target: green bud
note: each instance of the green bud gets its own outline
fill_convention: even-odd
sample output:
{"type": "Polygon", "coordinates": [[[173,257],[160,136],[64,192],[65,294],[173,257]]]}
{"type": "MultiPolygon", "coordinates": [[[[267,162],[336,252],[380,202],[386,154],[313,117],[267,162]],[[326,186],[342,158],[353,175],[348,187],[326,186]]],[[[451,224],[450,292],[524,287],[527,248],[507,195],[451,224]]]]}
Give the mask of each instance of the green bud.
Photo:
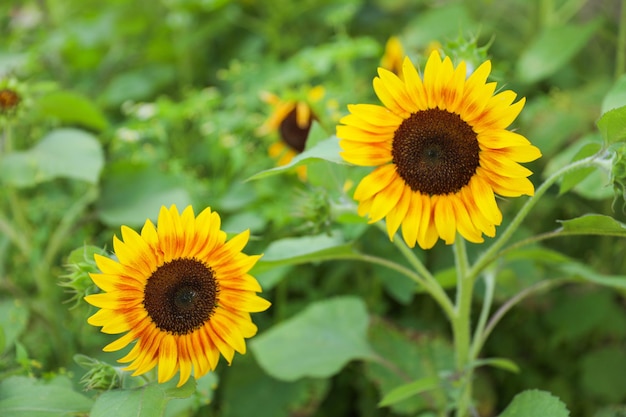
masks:
{"type": "Polygon", "coordinates": [[[99,271],[94,259],[94,254],[106,255],[103,249],[92,246],[86,245],[72,251],[68,257],[65,267],[68,273],[61,276],[60,286],[64,287],[71,296],[67,301],[73,303],[72,308],[76,308],[85,296],[97,292],[97,288],[91,279],[88,273],[98,273],[99,271]]]}
{"type": "Polygon", "coordinates": [[[86,391],[93,390],[110,390],[120,388],[122,384],[122,379],[124,372],[119,367],[115,367],[109,364],[81,354],[74,355],[74,361],[82,368],[87,370],[86,374],[81,378],[80,382],[86,391]]]}

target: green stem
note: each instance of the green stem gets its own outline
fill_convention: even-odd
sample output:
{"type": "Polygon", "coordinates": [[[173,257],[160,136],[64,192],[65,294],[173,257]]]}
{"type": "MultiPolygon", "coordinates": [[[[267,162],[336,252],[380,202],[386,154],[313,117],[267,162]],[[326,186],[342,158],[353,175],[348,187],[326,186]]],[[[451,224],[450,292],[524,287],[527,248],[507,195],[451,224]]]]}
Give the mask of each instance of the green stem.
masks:
{"type": "Polygon", "coordinates": [[[402,241],[397,239],[393,242],[407,260],[423,280],[422,285],[435,299],[442,308],[448,319],[451,320],[454,314],[454,308],[450,299],[439,283],[409,247],[402,241]]]}
{"type": "Polygon", "coordinates": [[[0,232],[9,238],[9,239],[20,251],[25,258],[29,258],[31,251],[30,243],[24,234],[19,233],[12,225],[4,216],[0,211],[0,232]]]}
{"type": "Polygon", "coordinates": [[[619,24],[617,43],[616,53],[615,76],[616,79],[626,72],[626,0],[622,0],[621,5],[621,10],[619,24]]]}
{"type": "Polygon", "coordinates": [[[482,333],[479,340],[475,340],[476,351],[482,347],[497,324],[509,310],[510,310],[517,304],[532,294],[547,290],[566,283],[575,281],[571,278],[562,278],[545,281],[541,281],[521,291],[502,305],[491,318],[482,333]]]}
{"type": "MultiPolygon", "coordinates": [[[[394,239],[392,242],[418,274],[416,276],[420,278],[419,284],[434,298],[441,307],[448,319],[452,321],[454,314],[454,308],[452,302],[439,283],[416,255],[414,251],[406,245],[403,239],[394,239]]],[[[376,225],[386,236],[387,233],[384,224],[379,221],[376,225]]]]}
{"type": "Polygon", "coordinates": [[[571,172],[598,164],[601,154],[597,154],[574,162],[560,169],[545,180],[537,189],[532,197],[528,199],[508,226],[495,242],[482,254],[469,271],[470,277],[475,277],[495,259],[500,250],[509,240],[517,230],[519,226],[546,191],[561,177],[571,172]]]}
{"type": "Polygon", "coordinates": [[[452,327],[457,370],[461,377],[460,393],[457,399],[456,409],[457,417],[463,417],[467,415],[471,406],[472,394],[472,370],[467,366],[470,360],[470,345],[471,341],[470,334],[471,308],[473,292],[474,280],[472,276],[468,275],[468,262],[464,238],[459,237],[455,240],[454,247],[455,263],[457,271],[457,290],[455,312],[452,321],[452,327]]]}
{"type": "Polygon", "coordinates": [[[495,272],[489,268],[483,276],[485,287],[485,293],[480,315],[474,334],[470,355],[471,361],[477,359],[482,348],[484,340],[485,329],[489,315],[490,310],[492,305],[495,288],[495,272]]]}
{"type": "Polygon", "coordinates": [[[76,222],[78,218],[89,204],[94,201],[98,194],[97,188],[92,187],[80,197],[65,213],[61,220],[49,239],[43,257],[43,264],[47,267],[51,265],[62,244],[64,243],[72,227],[76,222]]]}

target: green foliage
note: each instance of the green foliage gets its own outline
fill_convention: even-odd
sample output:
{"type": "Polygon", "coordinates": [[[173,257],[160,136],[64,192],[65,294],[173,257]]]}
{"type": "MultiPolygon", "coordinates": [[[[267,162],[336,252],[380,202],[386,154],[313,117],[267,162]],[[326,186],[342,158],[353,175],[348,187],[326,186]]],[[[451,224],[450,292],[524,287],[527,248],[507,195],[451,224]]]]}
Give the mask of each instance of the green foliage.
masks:
{"type": "Polygon", "coordinates": [[[271,376],[286,381],[293,381],[303,377],[319,378],[332,376],[351,360],[373,358],[373,353],[366,339],[368,320],[367,312],[364,303],[356,297],[343,297],[313,303],[306,310],[294,317],[277,325],[252,341],[250,345],[261,367],[271,376]]]}
{"type": "Polygon", "coordinates": [[[556,397],[544,391],[531,390],[518,394],[511,403],[499,417],[530,417],[540,415],[548,417],[568,417],[570,414],[564,404],[556,397]]]}
{"type": "Polygon", "coordinates": [[[123,417],[130,416],[144,417],[162,415],[167,403],[176,399],[181,399],[189,397],[194,393],[196,386],[195,380],[191,379],[185,384],[179,388],[175,388],[175,381],[165,384],[159,384],[153,383],[130,390],[116,390],[105,392],[97,398],[90,412],[90,416],[97,417],[101,417],[115,415],[123,417]]]}
{"type": "Polygon", "coordinates": [[[71,381],[65,377],[59,376],[50,381],[38,381],[32,378],[13,376],[0,381],[0,409],[5,417],[24,417],[28,416],[39,417],[53,417],[75,413],[87,413],[91,408],[93,401],[85,396],[74,391],[71,385],[71,381]]]}
{"type": "MultiPolygon", "coordinates": [[[[447,415],[463,393],[462,376],[474,372],[475,410],[481,417],[554,416],[581,415],[615,417],[624,413],[626,259],[623,254],[626,220],[618,200],[626,196],[626,83],[618,2],[513,0],[481,2],[405,0],[314,0],[261,2],[228,0],[109,1],[83,0],[15,1],[0,1],[0,89],[11,88],[21,97],[16,109],[0,112],[0,412],[1,416],[242,416],[382,417],[447,415]],[[389,36],[399,36],[407,55],[422,68],[430,48],[440,48],[456,62],[464,58],[470,70],[490,58],[498,88],[513,89],[527,104],[512,127],[541,149],[543,157],[529,166],[536,187],[567,166],[594,158],[594,166],[568,171],[544,195],[507,244],[485,258],[483,275],[493,274],[494,294],[478,274],[471,312],[472,330],[480,325],[482,304],[493,298],[483,324],[492,330],[477,354],[459,371],[449,324],[408,257],[382,233],[357,214],[352,196],[359,181],[371,168],[345,165],[334,129],[350,103],[378,103],[371,85],[389,36]],[[253,317],[260,331],[247,345],[251,352],[178,389],[175,380],[161,385],[134,377],[113,364],[121,356],[101,351],[113,339],[85,323],[94,311],[82,299],[97,290],[88,273],[98,271],[92,255],[111,253],[112,237],[124,224],[138,230],[147,219],[155,220],[161,205],[218,210],[227,233],[252,230],[246,253],[263,255],[252,271],[273,308],[253,317]],[[305,100],[311,86],[323,86],[324,97],[312,105],[315,117],[303,152],[281,167],[270,153],[280,133],[259,133],[276,108],[262,101],[267,91],[284,100],[305,100]],[[81,393],[81,379],[87,388],[104,391],[81,393]]],[[[411,251],[453,301],[458,271],[448,247],[438,243],[431,251],[411,251]]],[[[502,236],[529,198],[498,200],[504,218],[493,239],[467,247],[470,262],[480,258],[502,236]]]]}

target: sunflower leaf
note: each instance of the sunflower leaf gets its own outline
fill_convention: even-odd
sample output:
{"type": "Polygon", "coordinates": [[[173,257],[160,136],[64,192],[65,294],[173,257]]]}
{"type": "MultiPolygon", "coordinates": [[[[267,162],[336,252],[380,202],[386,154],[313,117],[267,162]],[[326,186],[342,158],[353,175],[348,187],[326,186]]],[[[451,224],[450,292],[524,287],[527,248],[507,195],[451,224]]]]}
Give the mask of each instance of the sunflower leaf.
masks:
{"type": "Polygon", "coordinates": [[[291,162],[285,165],[262,171],[248,178],[247,181],[260,179],[279,174],[301,165],[305,165],[317,161],[326,161],[337,164],[347,164],[340,156],[341,149],[339,146],[339,142],[337,136],[331,136],[330,138],[320,141],[312,147],[294,157],[291,162]]]}
{"type": "Polygon", "coordinates": [[[620,222],[609,216],[596,214],[588,214],[572,219],[559,221],[563,227],[559,230],[564,234],[577,234],[600,235],[617,236],[622,237],[626,236],[626,224],[620,222]]]}
{"type": "Polygon", "coordinates": [[[626,74],[623,74],[615,83],[612,87],[606,94],[603,100],[601,110],[601,114],[604,114],[611,110],[624,106],[624,103],[626,103],[626,74]]]}
{"type": "Polygon", "coordinates": [[[553,74],[570,61],[584,46],[599,26],[600,21],[595,20],[583,25],[566,25],[550,27],[540,33],[521,55],[517,64],[516,72],[518,77],[522,82],[533,83],[541,80],[553,74]]]}
{"type": "Polygon", "coordinates": [[[267,247],[262,258],[255,266],[254,273],[260,273],[279,266],[292,265],[329,260],[348,255],[355,254],[351,244],[346,242],[338,235],[317,235],[282,239],[275,241],[267,247]]]}
{"type": "Polygon", "coordinates": [[[183,178],[167,172],[163,172],[159,167],[124,161],[108,165],[107,174],[102,181],[102,194],[98,204],[98,216],[105,224],[114,225],[124,224],[129,225],[142,225],[146,219],[146,214],[156,216],[161,205],[169,206],[175,204],[181,210],[191,203],[190,196],[183,184],[183,178]]]}
{"type": "Polygon", "coordinates": [[[176,381],[172,380],[164,384],[159,384],[153,383],[134,389],[128,389],[108,391],[98,397],[90,413],[90,417],[106,417],[110,416],[123,417],[145,417],[160,416],[164,415],[164,411],[167,404],[171,399],[180,398],[186,398],[190,396],[194,393],[196,386],[196,381],[192,378],[179,388],[174,388],[176,381]]]}
{"type": "Polygon", "coordinates": [[[606,144],[611,144],[617,142],[621,142],[626,141],[626,106],[612,109],[604,113],[597,123],[598,128],[606,144]]]}
{"type": "MultiPolygon", "coordinates": [[[[565,175],[562,180],[560,185],[559,194],[563,194],[577,185],[595,171],[596,169],[592,167],[577,170],[565,175]]],[[[597,153],[601,146],[599,143],[588,143],[581,148],[574,157],[572,161],[577,161],[597,153]]]]}
{"type": "Polygon", "coordinates": [[[0,159],[0,177],[4,183],[19,187],[28,187],[57,178],[66,178],[85,181],[93,184],[97,182],[104,164],[104,155],[101,145],[93,135],[85,131],[77,129],[64,128],[51,131],[37,144],[29,150],[12,152],[0,159]]]}
{"type": "Polygon", "coordinates": [[[48,382],[39,381],[35,379],[21,376],[13,376],[0,381],[0,409],[3,417],[52,417],[64,415],[86,414],[92,404],[92,400],[85,396],[73,390],[71,386],[71,381],[65,377],[59,376],[48,382]]]}
{"type": "Polygon", "coordinates": [[[88,98],[76,92],[68,91],[58,91],[45,95],[39,99],[38,104],[42,112],[47,115],[52,116],[69,125],[79,125],[83,127],[97,131],[103,131],[109,126],[108,122],[101,110],[88,98]]]}
{"type": "Polygon", "coordinates": [[[359,297],[339,297],[314,303],[295,316],[278,324],[254,339],[250,344],[251,349],[261,367],[270,375],[280,380],[294,381],[304,377],[324,378],[332,376],[341,370],[349,361],[359,359],[371,359],[375,356],[366,338],[369,319],[365,304],[359,297]]]}
{"type": "Polygon", "coordinates": [[[441,383],[440,378],[434,376],[422,378],[417,380],[395,388],[385,395],[379,403],[380,407],[388,406],[422,393],[439,387],[441,383]]]}
{"type": "Polygon", "coordinates": [[[499,417],[532,417],[539,416],[562,417],[568,417],[570,414],[563,402],[548,392],[536,390],[527,390],[515,396],[513,400],[499,417]]]}

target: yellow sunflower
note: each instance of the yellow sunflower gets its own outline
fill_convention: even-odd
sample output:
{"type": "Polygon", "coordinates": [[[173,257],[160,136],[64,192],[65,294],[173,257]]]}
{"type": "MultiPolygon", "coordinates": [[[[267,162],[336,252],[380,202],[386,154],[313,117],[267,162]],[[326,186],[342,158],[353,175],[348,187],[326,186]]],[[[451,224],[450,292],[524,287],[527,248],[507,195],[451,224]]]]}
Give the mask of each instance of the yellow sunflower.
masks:
{"type": "Polygon", "coordinates": [[[360,216],[368,214],[370,223],[385,219],[390,240],[401,225],[404,241],[413,248],[416,243],[423,249],[431,248],[440,237],[447,245],[454,242],[457,232],[469,241],[478,243],[484,240],[482,235],[495,236],[495,226],[501,224],[502,216],[496,203],[495,194],[507,197],[534,194],[534,186],[527,177],[533,172],[517,163],[533,161],[542,155],[524,136],[506,129],[519,114],[525,103],[524,98],[514,103],[517,94],[509,90],[494,94],[496,83],[486,83],[492,67],[490,61],[484,62],[466,79],[466,66],[463,61],[455,68],[449,58],[442,59],[435,50],[428,59],[422,79],[409,59],[404,59],[402,79],[385,69],[380,69],[373,83],[375,91],[384,106],[366,104],[348,105],[350,114],[341,119],[337,131],[344,160],[357,165],[378,167],[362,180],[354,193],[360,216]]]}
{"type": "MultiPolygon", "coordinates": [[[[306,100],[282,100],[272,93],[264,93],[263,100],[274,107],[274,111],[262,126],[258,129],[257,134],[264,135],[277,131],[281,140],[271,145],[268,151],[270,157],[277,159],[277,165],[282,166],[287,164],[298,154],[304,151],[311,126],[316,117],[311,104],[320,100],[324,95],[324,87],[318,86],[309,90],[306,100]]],[[[298,175],[302,180],[306,179],[306,166],[301,166],[296,168],[298,175]]]]}
{"type": "Polygon", "coordinates": [[[101,309],[88,319],[89,324],[102,327],[101,332],[112,334],[125,333],[122,337],[104,347],[104,351],[117,351],[134,342],[134,346],[119,362],[131,364],[125,369],[134,371],[133,375],[140,375],[158,366],[158,383],[167,382],[180,370],[178,386],[183,385],[192,374],[196,379],[215,369],[221,353],[230,365],[235,351],[244,354],[246,350],[245,339],[256,334],[257,328],[251,321],[250,313],[266,310],[271,303],[255,295],[262,290],[257,281],[248,272],[260,257],[247,255],[241,252],[249,237],[248,230],[226,241],[226,233],[220,230],[220,216],[208,208],[195,217],[192,207],[187,207],[180,216],[176,206],[161,208],[156,226],[148,219],[139,234],[127,226],[121,227],[122,241],[114,236],[113,243],[118,261],[95,254],[95,260],[101,273],[91,275],[92,280],[104,292],[85,297],[87,302],[101,309]]]}
{"type": "Polygon", "coordinates": [[[381,67],[390,71],[397,75],[401,76],[402,67],[403,59],[405,55],[404,49],[401,42],[397,36],[392,36],[387,40],[383,56],[381,59],[380,64],[381,67]]]}

